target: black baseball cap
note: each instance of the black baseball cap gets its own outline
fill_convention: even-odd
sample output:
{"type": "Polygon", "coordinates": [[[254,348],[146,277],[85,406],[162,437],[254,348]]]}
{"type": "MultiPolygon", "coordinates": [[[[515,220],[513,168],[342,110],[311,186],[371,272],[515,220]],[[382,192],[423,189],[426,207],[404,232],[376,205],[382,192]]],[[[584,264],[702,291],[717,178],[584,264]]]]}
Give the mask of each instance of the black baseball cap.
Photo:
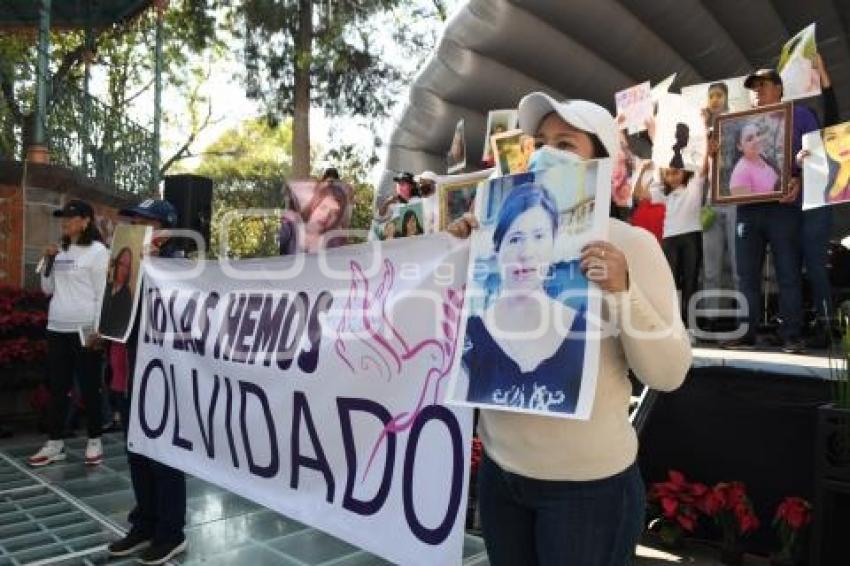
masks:
{"type": "Polygon", "coordinates": [[[753,82],[757,79],[763,79],[768,80],[780,86],[783,85],[782,79],[779,73],[775,69],[767,68],[754,71],[746,77],[744,84],[745,88],[752,89],[753,82]]]}
{"type": "Polygon", "coordinates": [[[159,221],[164,228],[174,227],[178,221],[178,214],[176,209],[168,200],[154,199],[148,199],[133,207],[120,210],[118,215],[129,217],[139,217],[159,221]]]}
{"type": "Polygon", "coordinates": [[[94,213],[93,208],[85,201],[77,199],[73,199],[66,202],[62,208],[53,212],[53,216],[66,218],[77,217],[81,217],[94,218],[94,213]]]}
{"type": "Polygon", "coordinates": [[[413,174],[409,172],[403,172],[393,178],[394,182],[407,182],[415,185],[415,179],[413,174]]]}

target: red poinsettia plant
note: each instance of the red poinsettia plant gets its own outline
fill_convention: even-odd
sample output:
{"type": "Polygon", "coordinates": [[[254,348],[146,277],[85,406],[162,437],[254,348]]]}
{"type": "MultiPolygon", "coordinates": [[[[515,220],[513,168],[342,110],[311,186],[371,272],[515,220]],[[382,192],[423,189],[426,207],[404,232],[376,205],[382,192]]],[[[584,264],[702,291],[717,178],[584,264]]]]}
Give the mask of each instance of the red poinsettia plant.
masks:
{"type": "Polygon", "coordinates": [[[45,331],[47,318],[47,299],[40,291],[30,291],[13,288],[9,286],[0,286],[0,369],[22,364],[27,364],[44,360],[46,353],[45,331]]]}
{"type": "Polygon", "coordinates": [[[797,554],[799,542],[812,520],[812,509],[808,501],[799,497],[786,497],[778,507],[773,522],[773,526],[777,531],[781,544],[781,550],[777,557],[780,562],[793,563],[797,554]]]}
{"type": "Polygon", "coordinates": [[[697,525],[701,502],[708,490],[706,485],[695,482],[688,482],[681,472],[674,470],[669,470],[667,481],[652,484],[648,493],[648,500],[650,504],[650,515],[656,517],[650,527],[656,529],[663,542],[670,546],[676,545],[680,540],[684,532],[693,532],[697,525]]]}
{"type": "Polygon", "coordinates": [[[723,547],[728,548],[736,548],[739,537],[759,529],[760,522],[755,514],[751,503],[746,493],[746,488],[742,482],[721,482],[709,490],[701,502],[701,510],[708,516],[714,519],[723,532],[723,547]]]}

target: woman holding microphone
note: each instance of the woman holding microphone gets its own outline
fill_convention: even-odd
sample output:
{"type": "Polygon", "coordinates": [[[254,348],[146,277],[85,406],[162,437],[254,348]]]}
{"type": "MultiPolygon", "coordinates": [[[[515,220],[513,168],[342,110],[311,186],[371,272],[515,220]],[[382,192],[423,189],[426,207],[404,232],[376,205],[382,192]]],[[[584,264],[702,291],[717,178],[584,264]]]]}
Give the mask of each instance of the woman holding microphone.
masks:
{"type": "Polygon", "coordinates": [[[101,464],[103,457],[101,438],[102,425],[101,402],[101,353],[94,348],[93,337],[97,327],[109,261],[109,251],[101,241],[101,236],[96,226],[92,207],[83,200],[69,200],[63,208],[54,212],[54,216],[62,218],[62,242],[60,247],[53,245],[47,247],[41,272],[41,289],[51,297],[48,315],[47,331],[49,387],[51,394],[49,416],[49,439],[39,451],[28,459],[30,466],[43,466],[66,458],[62,436],[65,418],[68,408],[68,395],[75,373],[81,377],[80,386],[86,408],[88,441],[85,452],[85,463],[91,465],[101,464]]]}

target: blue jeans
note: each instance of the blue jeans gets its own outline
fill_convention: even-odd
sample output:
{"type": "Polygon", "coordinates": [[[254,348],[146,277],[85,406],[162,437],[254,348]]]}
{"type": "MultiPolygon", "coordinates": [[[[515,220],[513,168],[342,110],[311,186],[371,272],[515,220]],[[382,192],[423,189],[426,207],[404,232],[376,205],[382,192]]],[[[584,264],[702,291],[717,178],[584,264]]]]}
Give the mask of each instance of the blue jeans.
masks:
{"type": "Polygon", "coordinates": [[[736,232],[736,258],[741,291],[748,302],[747,338],[755,338],[761,307],[761,288],[766,246],[770,244],[774,261],[779,293],[780,335],[785,340],[800,338],[802,315],[800,241],[800,209],[795,205],[769,203],[738,206],[736,232]]]}
{"type": "Polygon", "coordinates": [[[491,566],[541,565],[546,566],[623,566],[632,563],[636,545],[644,527],[645,489],[636,464],[611,477],[592,481],[548,481],[532,479],[504,471],[484,454],[479,472],[479,503],[483,535],[491,566]]]}
{"type": "Polygon", "coordinates": [[[817,317],[829,318],[831,311],[831,286],[827,269],[828,255],[828,247],[832,229],[832,208],[828,206],[816,208],[802,212],[802,224],[801,228],[802,244],[801,248],[803,261],[812,292],[812,304],[817,317]]]}

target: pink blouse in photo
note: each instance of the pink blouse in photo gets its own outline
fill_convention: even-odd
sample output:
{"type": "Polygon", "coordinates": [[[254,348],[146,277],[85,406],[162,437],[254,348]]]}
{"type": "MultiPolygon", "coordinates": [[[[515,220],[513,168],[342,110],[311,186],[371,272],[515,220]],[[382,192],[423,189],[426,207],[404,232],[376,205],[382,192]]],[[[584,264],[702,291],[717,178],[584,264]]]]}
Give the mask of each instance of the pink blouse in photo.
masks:
{"type": "Polygon", "coordinates": [[[776,184],[778,179],[778,175],[774,169],[763,160],[752,161],[742,157],[736,164],[730,178],[730,191],[733,195],[740,194],[740,191],[735,189],[747,188],[750,193],[759,194],[765,194],[777,191],[776,184]]]}

